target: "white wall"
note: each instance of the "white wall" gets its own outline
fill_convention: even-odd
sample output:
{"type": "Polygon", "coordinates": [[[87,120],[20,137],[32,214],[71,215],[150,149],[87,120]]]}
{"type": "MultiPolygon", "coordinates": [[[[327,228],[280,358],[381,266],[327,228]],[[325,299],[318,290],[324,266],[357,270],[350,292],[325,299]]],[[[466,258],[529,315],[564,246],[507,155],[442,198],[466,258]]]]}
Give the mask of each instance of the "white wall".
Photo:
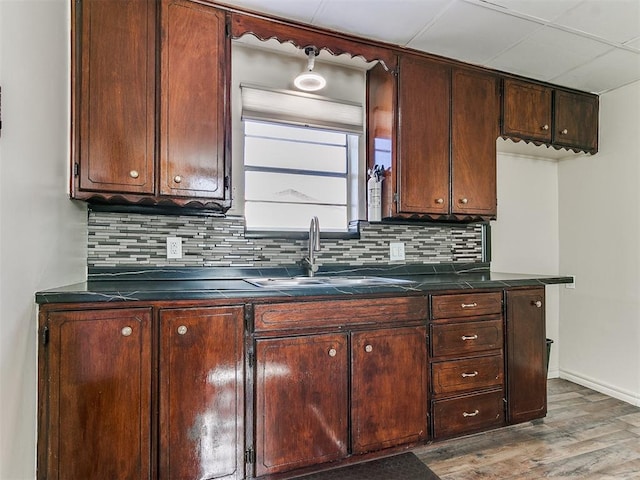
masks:
{"type": "Polygon", "coordinates": [[[0,0],[0,84],[2,88],[2,124],[0,150],[0,480],[34,479],[35,475],[36,396],[36,365],[37,331],[34,293],[39,290],[83,280],[85,276],[86,256],[86,208],[69,200],[66,192],[69,136],[69,0],[0,0]]]}
{"type": "MultiPolygon", "coordinates": [[[[558,180],[558,161],[529,155],[524,155],[499,152],[497,162],[497,179],[498,207],[497,220],[491,223],[492,253],[491,270],[498,272],[550,274],[555,275],[559,273],[558,180]]],[[[565,287],[554,285],[546,287],[546,337],[554,340],[549,368],[549,377],[558,377],[558,353],[561,347],[559,332],[559,290],[565,287]]],[[[529,149],[532,153],[546,154],[546,148],[529,149]]],[[[498,148],[502,146],[503,140],[498,140],[498,148]]]]}
{"type": "Polygon", "coordinates": [[[562,272],[576,274],[576,290],[561,289],[561,376],[633,403],[640,406],[640,81],[600,96],[599,154],[576,160],[562,160],[559,165],[560,266],[562,272]]]}

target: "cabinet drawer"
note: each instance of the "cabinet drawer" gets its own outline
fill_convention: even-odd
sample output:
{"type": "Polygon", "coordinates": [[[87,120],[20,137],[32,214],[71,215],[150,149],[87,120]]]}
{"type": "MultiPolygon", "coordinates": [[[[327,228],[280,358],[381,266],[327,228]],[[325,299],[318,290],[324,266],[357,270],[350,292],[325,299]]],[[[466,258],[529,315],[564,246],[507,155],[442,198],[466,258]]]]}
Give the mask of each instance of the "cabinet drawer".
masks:
{"type": "Polygon", "coordinates": [[[423,297],[394,297],[382,299],[329,300],[264,304],[256,305],[254,311],[255,331],[294,330],[315,327],[323,327],[358,324],[367,325],[371,324],[426,321],[427,317],[427,300],[423,297]]]}
{"type": "Polygon", "coordinates": [[[434,438],[446,437],[492,427],[497,427],[504,424],[504,404],[502,391],[492,392],[438,401],[433,402],[433,429],[434,438]]]}
{"type": "Polygon", "coordinates": [[[431,324],[432,352],[433,356],[461,355],[484,351],[502,349],[503,347],[503,323],[501,317],[496,316],[489,320],[443,324],[431,324]]]}
{"type": "Polygon", "coordinates": [[[432,318],[436,319],[466,317],[493,314],[498,314],[502,312],[502,292],[492,292],[488,293],[471,293],[448,295],[436,295],[432,296],[432,318]]]}
{"type": "Polygon", "coordinates": [[[493,356],[434,363],[432,366],[433,394],[448,394],[480,389],[495,386],[502,386],[504,378],[504,361],[502,355],[493,355],[493,356]]]}

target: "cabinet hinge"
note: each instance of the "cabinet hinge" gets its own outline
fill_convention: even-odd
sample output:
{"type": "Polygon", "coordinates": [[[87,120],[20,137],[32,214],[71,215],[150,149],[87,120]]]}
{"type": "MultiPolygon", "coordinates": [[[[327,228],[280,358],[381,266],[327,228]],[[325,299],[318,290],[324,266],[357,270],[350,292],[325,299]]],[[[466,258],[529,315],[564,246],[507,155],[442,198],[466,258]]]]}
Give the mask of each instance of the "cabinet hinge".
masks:
{"type": "Polygon", "coordinates": [[[47,326],[43,326],[41,329],[40,333],[40,337],[42,345],[45,346],[48,344],[49,340],[49,329],[47,326]]]}
{"type": "Polygon", "coordinates": [[[77,177],[79,174],[79,163],[74,161],[73,172],[74,177],[77,177]]]}
{"type": "Polygon", "coordinates": [[[253,305],[251,304],[246,304],[244,308],[244,315],[245,327],[247,332],[252,332],[254,328],[254,316],[253,305]]]}
{"type": "Polygon", "coordinates": [[[394,192],[393,197],[393,202],[398,203],[399,201],[399,194],[396,192],[394,192]]]}
{"type": "Polygon", "coordinates": [[[227,190],[230,188],[230,178],[229,176],[225,176],[224,179],[224,189],[227,190]]]}
{"type": "Polygon", "coordinates": [[[255,355],[252,351],[248,351],[250,352],[247,352],[247,358],[248,366],[252,369],[255,363],[255,355]]]}
{"type": "Polygon", "coordinates": [[[245,463],[249,464],[253,464],[255,461],[255,455],[253,449],[250,448],[245,451],[245,463]]]}

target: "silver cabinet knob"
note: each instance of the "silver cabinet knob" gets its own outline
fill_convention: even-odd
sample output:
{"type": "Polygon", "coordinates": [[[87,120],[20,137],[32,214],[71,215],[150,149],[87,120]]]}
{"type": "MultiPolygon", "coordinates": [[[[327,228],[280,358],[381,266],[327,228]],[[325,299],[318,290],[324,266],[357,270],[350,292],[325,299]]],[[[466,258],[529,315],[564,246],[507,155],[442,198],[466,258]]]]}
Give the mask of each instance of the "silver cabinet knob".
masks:
{"type": "Polygon", "coordinates": [[[179,335],[183,335],[187,333],[187,327],[183,325],[181,325],[177,328],[177,332],[179,335]]]}
{"type": "Polygon", "coordinates": [[[131,335],[133,331],[131,327],[129,326],[125,326],[127,327],[122,328],[121,333],[123,336],[127,337],[131,335]]]}
{"type": "Polygon", "coordinates": [[[131,170],[129,173],[130,177],[136,179],[139,177],[139,172],[136,170],[131,170]]]}
{"type": "Polygon", "coordinates": [[[549,130],[549,125],[547,124],[545,124],[540,128],[545,131],[549,130]]]}
{"type": "Polygon", "coordinates": [[[365,352],[369,353],[373,351],[373,349],[372,345],[368,344],[369,345],[366,345],[364,349],[365,349],[365,352]]]}
{"type": "Polygon", "coordinates": [[[330,350],[329,348],[328,355],[331,357],[335,357],[337,354],[337,350],[335,348],[331,348],[330,350]]]}
{"type": "Polygon", "coordinates": [[[436,200],[435,198],[435,203],[440,205],[444,203],[444,199],[442,198],[437,198],[436,200]]]}
{"type": "Polygon", "coordinates": [[[566,129],[564,129],[560,131],[560,134],[564,135],[568,134],[568,130],[566,129]]]}
{"type": "Polygon", "coordinates": [[[458,201],[462,204],[466,204],[468,203],[468,199],[466,198],[462,198],[458,201]]]}
{"type": "Polygon", "coordinates": [[[535,307],[540,308],[541,308],[542,304],[543,303],[539,300],[532,302],[535,307]]]}
{"type": "Polygon", "coordinates": [[[179,175],[176,175],[174,178],[174,182],[177,183],[181,183],[182,179],[183,178],[179,175]]]}

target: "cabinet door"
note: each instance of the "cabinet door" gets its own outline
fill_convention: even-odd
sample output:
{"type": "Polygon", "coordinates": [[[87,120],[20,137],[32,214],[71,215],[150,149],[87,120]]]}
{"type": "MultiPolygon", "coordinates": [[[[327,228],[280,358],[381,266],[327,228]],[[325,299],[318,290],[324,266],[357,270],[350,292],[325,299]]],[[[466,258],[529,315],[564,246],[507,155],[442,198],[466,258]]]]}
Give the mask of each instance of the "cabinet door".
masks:
{"type": "Polygon", "coordinates": [[[301,467],[340,459],[347,454],[348,415],[347,410],[348,356],[346,334],[328,334],[315,336],[256,340],[256,476],[291,470],[301,467]]]}
{"type": "Polygon", "coordinates": [[[193,2],[182,0],[163,0],[161,5],[162,31],[161,56],[161,105],[160,138],[161,154],[160,195],[199,197],[224,199],[225,155],[225,110],[228,106],[227,95],[227,61],[230,46],[225,35],[225,12],[193,2]]]}
{"type": "Polygon", "coordinates": [[[452,197],[451,213],[459,215],[479,215],[495,217],[497,210],[496,177],[496,141],[499,131],[499,82],[495,76],[459,69],[453,70],[452,85],[452,197]]]}
{"type": "Polygon", "coordinates": [[[48,320],[50,335],[47,355],[49,416],[46,428],[47,445],[38,446],[47,450],[47,471],[44,475],[39,472],[39,478],[79,480],[94,479],[146,479],[150,478],[151,370],[151,310],[146,308],[63,312],[50,313],[48,320]]]}
{"type": "Polygon", "coordinates": [[[544,299],[544,288],[521,290],[510,290],[506,291],[507,313],[507,325],[508,419],[510,423],[516,423],[542,417],[546,414],[547,405],[546,390],[547,381],[546,366],[546,349],[544,299]]]}
{"type": "Polygon", "coordinates": [[[154,193],[155,45],[155,0],[133,0],[125,2],[113,2],[97,0],[85,0],[74,5],[76,20],[74,25],[76,41],[74,45],[74,113],[80,120],[73,125],[75,152],[74,161],[79,176],[74,177],[74,195],[78,196],[78,190],[129,193],[154,193]]]}
{"type": "Polygon", "coordinates": [[[502,107],[503,111],[502,134],[508,136],[523,139],[530,139],[550,143],[551,139],[551,116],[552,92],[550,88],[535,84],[511,79],[504,79],[502,107]]]}
{"type": "Polygon", "coordinates": [[[399,70],[398,145],[398,213],[439,214],[449,214],[449,177],[450,71],[449,67],[415,57],[403,56],[400,60],[399,70]]]}
{"type": "Polygon", "coordinates": [[[598,140],[598,96],[586,95],[555,90],[555,97],[554,124],[553,140],[555,144],[564,146],[580,148],[593,153],[597,152],[598,140]]]}
{"type": "Polygon", "coordinates": [[[426,327],[412,327],[410,328],[387,329],[354,333],[352,337],[352,421],[353,449],[354,453],[362,453],[402,444],[421,441],[427,438],[427,383],[426,327]]]}
{"type": "Polygon", "coordinates": [[[194,478],[203,479],[244,479],[243,447],[244,443],[243,430],[243,307],[214,307],[205,308],[164,309],[160,313],[160,454],[160,478],[169,480],[194,478]]]}

